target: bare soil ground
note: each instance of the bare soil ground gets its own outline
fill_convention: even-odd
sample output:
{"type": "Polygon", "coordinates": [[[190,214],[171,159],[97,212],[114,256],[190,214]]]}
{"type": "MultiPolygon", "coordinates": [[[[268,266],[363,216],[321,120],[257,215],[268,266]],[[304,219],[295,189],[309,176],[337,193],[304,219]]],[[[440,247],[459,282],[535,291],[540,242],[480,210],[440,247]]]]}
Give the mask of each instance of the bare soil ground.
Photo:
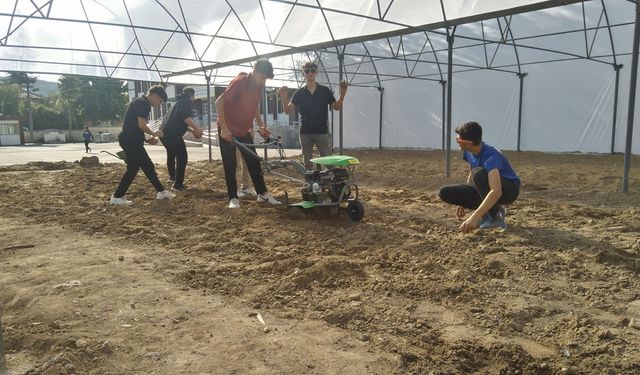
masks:
{"type": "MultiPolygon", "coordinates": [[[[156,202],[151,186],[141,174],[126,195],[136,203],[133,207],[111,207],[107,201],[125,168],[120,164],[105,164],[90,169],[67,163],[6,167],[0,173],[0,291],[7,361],[11,374],[470,374],[638,374],[640,367],[640,193],[639,158],[634,158],[630,194],[620,194],[622,156],[507,153],[524,182],[520,198],[509,210],[507,230],[478,231],[468,235],[458,233],[455,209],[438,201],[438,186],[466,179],[466,165],[455,157],[452,178],[443,178],[443,153],[422,151],[358,151],[360,188],[367,211],[362,222],[353,224],[346,216],[263,206],[254,201],[242,201],[241,210],[229,211],[220,162],[191,162],[187,172],[188,190],[171,202],[156,202]],[[21,243],[35,247],[6,249],[21,243]]],[[[287,191],[292,200],[300,196],[295,185],[269,176],[266,182],[277,197],[287,191]]],[[[167,173],[158,165],[163,180],[167,173]]]]}

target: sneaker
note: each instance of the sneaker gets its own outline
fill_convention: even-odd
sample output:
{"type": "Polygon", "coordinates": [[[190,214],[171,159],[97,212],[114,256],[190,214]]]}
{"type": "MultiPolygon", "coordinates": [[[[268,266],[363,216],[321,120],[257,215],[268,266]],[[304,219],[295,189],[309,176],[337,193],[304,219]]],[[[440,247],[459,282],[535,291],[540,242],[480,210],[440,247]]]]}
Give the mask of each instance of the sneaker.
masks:
{"type": "Polygon", "coordinates": [[[499,213],[494,217],[487,213],[483,218],[480,223],[479,225],[479,229],[484,229],[499,228],[506,229],[507,227],[505,220],[504,222],[504,217],[499,213]]]}
{"type": "Polygon", "coordinates": [[[179,193],[184,192],[185,187],[183,186],[179,186],[173,185],[171,189],[172,192],[179,193]]]}
{"type": "Polygon", "coordinates": [[[133,202],[125,199],[126,198],[122,197],[117,198],[112,195],[110,199],[110,204],[115,205],[124,205],[128,206],[133,204],[133,202]]]}
{"type": "Polygon", "coordinates": [[[239,208],[240,206],[240,202],[238,198],[232,198],[229,202],[228,208],[233,209],[239,208]]]}
{"type": "Polygon", "coordinates": [[[493,221],[493,217],[488,213],[486,213],[481,219],[478,225],[478,228],[481,229],[485,229],[485,225],[486,226],[493,221]]]}
{"type": "Polygon", "coordinates": [[[502,217],[502,218],[506,217],[507,213],[507,208],[505,206],[501,205],[500,204],[498,215],[502,217]]]}
{"type": "Polygon", "coordinates": [[[162,191],[157,193],[156,198],[156,199],[161,200],[170,200],[176,197],[175,196],[175,195],[169,191],[165,190],[162,191]]]}
{"type": "Polygon", "coordinates": [[[257,201],[261,203],[268,203],[272,205],[278,205],[282,203],[280,202],[273,197],[270,193],[266,192],[266,193],[257,196],[257,201]]]}
{"type": "Polygon", "coordinates": [[[257,197],[257,195],[256,191],[250,188],[244,188],[237,191],[238,198],[253,197],[257,197]]]}

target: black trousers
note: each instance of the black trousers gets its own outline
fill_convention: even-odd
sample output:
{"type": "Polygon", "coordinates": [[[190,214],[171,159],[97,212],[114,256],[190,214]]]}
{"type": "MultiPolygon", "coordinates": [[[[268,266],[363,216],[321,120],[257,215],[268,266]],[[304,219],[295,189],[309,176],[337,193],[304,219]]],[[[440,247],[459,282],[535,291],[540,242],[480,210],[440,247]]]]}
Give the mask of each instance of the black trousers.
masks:
{"type": "Polygon", "coordinates": [[[120,144],[125,153],[127,169],[119,184],[118,188],[114,194],[114,197],[118,198],[123,197],[140,169],[142,170],[155,189],[159,192],[164,190],[163,186],[160,182],[156,173],[153,163],[147,153],[142,142],[128,142],[121,139],[120,144]]]}
{"type": "MultiPolygon", "coordinates": [[[[440,199],[445,202],[470,209],[477,209],[488,194],[490,190],[488,176],[488,172],[483,168],[473,168],[472,173],[471,184],[455,184],[443,186],[439,192],[440,199]]],[[[519,194],[519,187],[511,181],[501,178],[502,191],[502,195],[496,203],[488,212],[493,216],[497,214],[500,205],[507,205],[513,203],[517,198],[519,194]]]]}
{"type": "Polygon", "coordinates": [[[89,143],[91,142],[88,140],[86,140],[84,141],[86,152],[89,152],[90,150],[89,143]]]}
{"type": "Polygon", "coordinates": [[[167,136],[162,138],[161,139],[162,143],[166,150],[167,156],[167,169],[170,179],[174,181],[174,186],[179,187],[183,187],[184,185],[185,172],[188,159],[188,155],[184,139],[180,136],[167,136]]]}
{"type": "MultiPolygon", "coordinates": [[[[229,199],[238,198],[237,194],[236,167],[236,147],[238,147],[233,141],[229,142],[221,138],[219,141],[225,176],[229,199]]],[[[242,148],[239,149],[247,167],[256,191],[259,195],[268,192],[266,187],[259,160],[255,157],[242,148]]],[[[253,139],[249,133],[245,136],[241,137],[236,137],[241,143],[253,144],[253,139]]],[[[250,149],[255,153],[255,148],[251,147],[250,149]]]]}

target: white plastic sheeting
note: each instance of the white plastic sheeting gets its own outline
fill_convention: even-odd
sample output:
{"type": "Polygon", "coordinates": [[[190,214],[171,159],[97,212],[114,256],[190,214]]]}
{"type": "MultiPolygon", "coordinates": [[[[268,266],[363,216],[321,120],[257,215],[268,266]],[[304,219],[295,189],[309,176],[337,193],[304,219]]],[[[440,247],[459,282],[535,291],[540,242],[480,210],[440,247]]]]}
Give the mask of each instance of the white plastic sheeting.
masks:
{"type": "Polygon", "coordinates": [[[306,48],[311,45],[320,46],[386,32],[406,33],[409,28],[427,29],[442,26],[445,20],[451,24],[511,13],[565,4],[576,0],[514,0],[507,2],[499,0],[421,0],[349,0],[296,1],[276,0],[126,0],[16,0],[0,2],[0,69],[39,72],[72,73],[135,79],[159,80],[159,76],[187,70],[198,70],[205,66],[243,60],[249,61],[257,56],[278,53],[285,55],[294,48],[306,48]]]}
{"type": "MultiPolygon", "coordinates": [[[[488,140],[504,149],[516,149],[519,94],[518,72],[529,74],[524,79],[524,101],[521,146],[523,150],[609,152],[613,103],[614,62],[626,66],[621,70],[615,151],[621,152],[624,146],[634,3],[623,0],[596,0],[553,8],[576,1],[474,0],[386,0],[370,1],[318,0],[232,0],[220,1],[190,0],[64,0],[18,0],[0,2],[0,70],[81,74],[155,81],[168,76],[170,82],[203,84],[206,71],[214,84],[225,84],[239,72],[251,70],[250,61],[258,55],[269,55],[277,70],[271,85],[301,86],[300,63],[315,60],[321,67],[320,80],[334,88],[339,76],[338,52],[344,53],[343,75],[351,84],[344,111],[344,147],[377,147],[379,143],[379,86],[384,88],[382,147],[440,148],[442,144],[442,87],[438,81],[446,79],[447,42],[444,21],[457,26],[453,62],[453,125],[473,119],[482,123],[488,140]],[[384,38],[368,40],[379,33],[391,33],[384,38]],[[515,15],[508,14],[536,9],[544,9],[515,15]]],[[[637,134],[632,152],[640,153],[637,134]]],[[[338,131],[337,113],[334,122],[336,146],[338,131]]]]}
{"type": "MultiPolygon", "coordinates": [[[[621,69],[614,152],[623,152],[625,143],[630,71],[634,4],[623,1],[594,2],[584,3],[584,19],[582,4],[518,15],[510,19],[515,46],[502,44],[475,45],[481,31],[488,40],[499,38],[499,26],[495,20],[458,27],[454,46],[453,125],[472,120],[480,122],[485,130],[486,139],[502,149],[513,150],[517,147],[519,88],[518,72],[525,73],[521,149],[554,152],[589,152],[606,153],[611,151],[615,73],[613,63],[625,65],[621,69]],[[604,22],[603,3],[607,4],[607,16],[613,26],[610,36],[606,28],[596,28],[604,22]],[[584,22],[589,30],[570,32],[581,28],[584,22]],[[557,32],[567,32],[559,35],[538,36],[557,32]]],[[[436,80],[446,79],[446,38],[436,30],[429,38],[434,50],[422,55],[439,55],[439,65],[418,62],[415,70],[411,59],[387,59],[375,62],[384,91],[382,147],[442,148],[442,87],[436,80]],[[393,74],[402,74],[402,69],[413,72],[412,79],[394,79],[393,74]]],[[[361,100],[352,98],[363,91],[352,88],[345,104],[345,147],[378,147],[380,138],[371,117],[358,115],[363,112],[377,114],[379,109],[378,99],[369,100],[367,110],[361,110],[361,100]],[[360,139],[349,139],[346,134],[358,134],[360,139]]],[[[352,82],[376,85],[375,78],[354,77],[352,82]]],[[[632,153],[640,154],[640,140],[637,131],[632,144],[632,153]]],[[[325,60],[325,65],[337,65],[333,56],[325,60]]],[[[367,71],[369,67],[364,64],[359,71],[367,71]]],[[[636,124],[640,123],[640,117],[636,111],[636,124]]],[[[334,67],[332,81],[337,80],[334,67]]],[[[347,55],[344,63],[349,66],[347,55]]]]}
{"type": "MultiPolygon", "coordinates": [[[[589,152],[610,153],[614,79],[615,75],[611,67],[581,60],[570,64],[557,62],[550,65],[535,65],[528,68],[528,75],[524,80],[524,100],[521,150],[553,152],[589,152]]],[[[515,150],[517,145],[518,106],[519,102],[519,81],[516,76],[492,71],[454,74],[454,93],[452,121],[454,125],[467,121],[478,121],[483,127],[487,141],[504,150],[515,150]]],[[[439,83],[403,79],[384,82],[383,123],[382,146],[393,148],[419,148],[440,149],[442,145],[442,89],[439,83]]],[[[344,105],[344,147],[379,147],[379,95],[376,89],[351,87],[344,105]]],[[[624,152],[629,71],[621,71],[615,148],[616,152],[624,152]]],[[[633,143],[633,153],[640,154],[640,137],[636,136],[633,143]]],[[[336,119],[334,145],[338,146],[336,119]]],[[[630,65],[629,59],[621,59],[626,68],[630,65]]],[[[640,123],[640,116],[636,113],[636,124],[640,123]]]]}

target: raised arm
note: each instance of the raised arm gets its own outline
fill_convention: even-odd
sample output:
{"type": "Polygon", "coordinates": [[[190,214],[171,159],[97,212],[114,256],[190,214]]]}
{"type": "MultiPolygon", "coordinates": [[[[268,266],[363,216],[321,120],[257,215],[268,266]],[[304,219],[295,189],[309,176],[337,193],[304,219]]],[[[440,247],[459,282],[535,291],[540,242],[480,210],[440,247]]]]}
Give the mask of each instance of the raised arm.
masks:
{"type": "Polygon", "coordinates": [[[342,109],[343,104],[345,95],[346,95],[348,85],[347,81],[344,80],[340,82],[340,92],[339,99],[332,104],[331,107],[333,110],[338,111],[342,109]]]}
{"type": "Polygon", "coordinates": [[[289,114],[295,110],[295,106],[288,98],[288,89],[285,85],[279,89],[279,95],[283,104],[284,113],[289,114]]]}

